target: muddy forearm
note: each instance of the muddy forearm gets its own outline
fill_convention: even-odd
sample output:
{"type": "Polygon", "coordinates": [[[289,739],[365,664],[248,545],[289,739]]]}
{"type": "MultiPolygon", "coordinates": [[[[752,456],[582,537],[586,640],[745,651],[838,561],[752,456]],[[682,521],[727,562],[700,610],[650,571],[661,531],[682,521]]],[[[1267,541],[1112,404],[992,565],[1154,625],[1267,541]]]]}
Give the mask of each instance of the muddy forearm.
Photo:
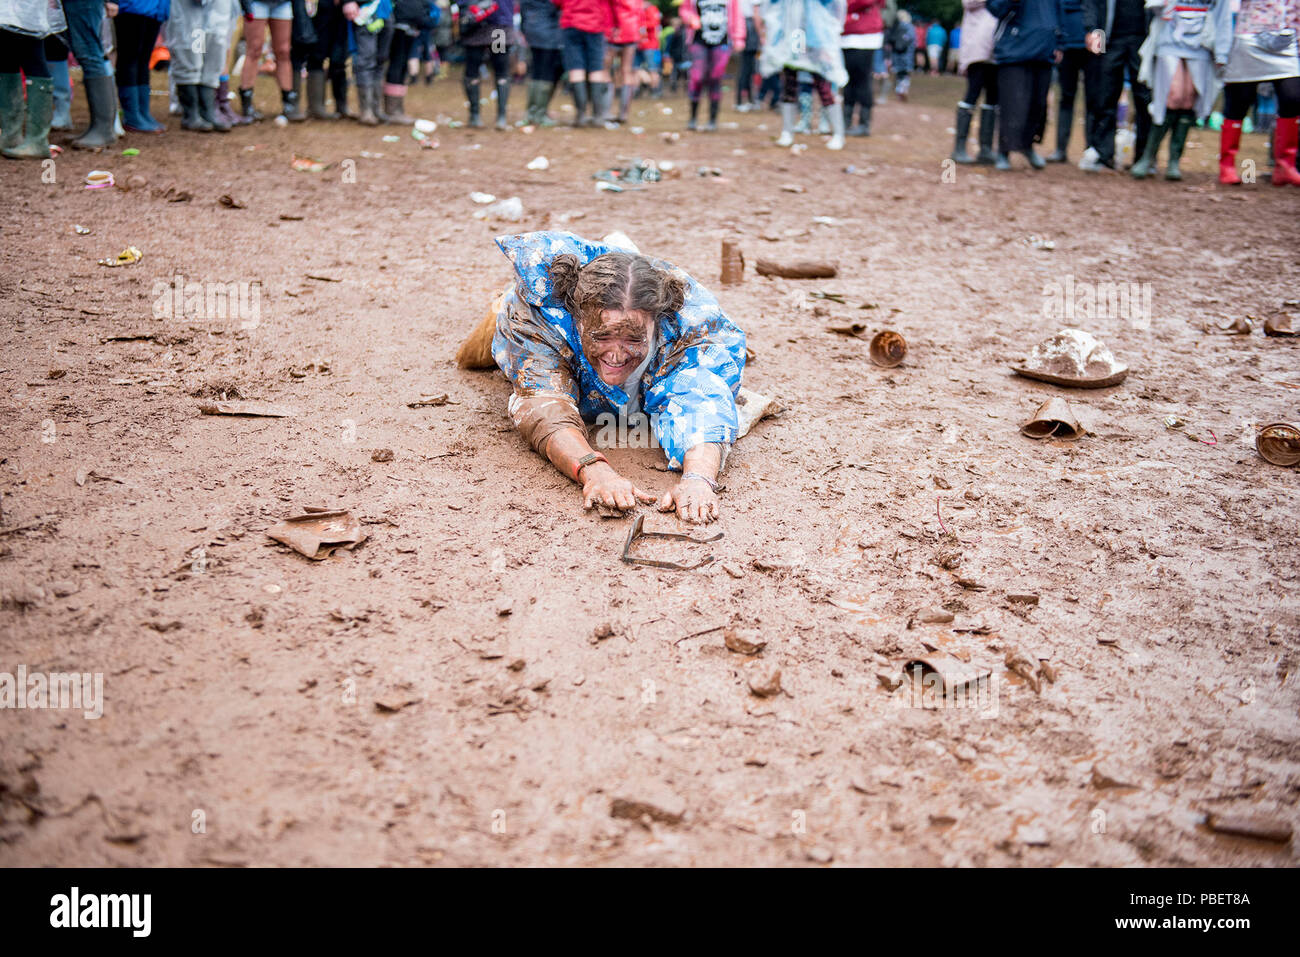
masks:
{"type": "MultiPolygon", "coordinates": [[[[584,429],[567,427],[553,432],[547,441],[544,449],[540,450],[559,471],[567,477],[576,481],[582,481],[576,474],[577,463],[583,457],[593,452],[584,429]]],[[[603,463],[593,463],[598,466],[603,463]]]]}
{"type": "Polygon", "coordinates": [[[687,451],[683,459],[682,471],[684,475],[688,473],[694,473],[703,476],[711,481],[715,482],[722,463],[722,445],[718,443],[704,443],[693,447],[687,451]]]}

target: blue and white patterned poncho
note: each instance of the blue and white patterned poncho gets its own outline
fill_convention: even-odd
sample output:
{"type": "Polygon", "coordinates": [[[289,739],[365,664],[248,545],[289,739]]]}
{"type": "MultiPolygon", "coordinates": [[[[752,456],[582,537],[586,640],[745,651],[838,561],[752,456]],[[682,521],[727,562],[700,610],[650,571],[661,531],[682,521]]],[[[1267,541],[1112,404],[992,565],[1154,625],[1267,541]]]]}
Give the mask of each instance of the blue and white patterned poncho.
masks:
{"type": "MultiPolygon", "coordinates": [[[[581,265],[618,248],[563,232],[545,231],[497,237],[496,243],[513,264],[519,279],[503,299],[492,347],[494,361],[512,383],[516,397],[551,396],[576,405],[583,419],[590,422],[602,413],[616,413],[629,404],[629,396],[621,389],[603,382],[585,357],[573,316],[552,295],[548,264],[559,254],[574,254],[581,265]]],[[[696,445],[710,443],[729,445],[736,440],[738,421],[736,402],[746,358],[746,335],[725,316],[714,296],[678,267],[648,256],[654,267],[676,274],[686,282],[687,290],[681,311],[658,322],[657,348],[641,379],[641,408],[650,418],[652,431],[671,468],[680,469],[686,452],[696,445]]]]}

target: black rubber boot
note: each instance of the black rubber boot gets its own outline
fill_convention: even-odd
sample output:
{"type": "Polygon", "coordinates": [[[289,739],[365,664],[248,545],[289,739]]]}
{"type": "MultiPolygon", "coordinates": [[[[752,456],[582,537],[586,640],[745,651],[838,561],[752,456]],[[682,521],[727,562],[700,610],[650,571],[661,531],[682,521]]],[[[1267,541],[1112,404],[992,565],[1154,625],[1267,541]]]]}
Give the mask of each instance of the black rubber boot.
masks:
{"type": "Polygon", "coordinates": [[[213,132],[213,126],[203,118],[200,107],[199,88],[198,84],[176,84],[176,94],[182,108],[182,129],[199,132],[213,132]]]}
{"type": "Polygon", "coordinates": [[[979,149],[975,162],[980,165],[996,165],[997,156],[993,148],[997,120],[998,110],[996,106],[982,105],[980,111],[978,136],[979,142],[979,149]]]}
{"type": "Polygon", "coordinates": [[[253,90],[240,88],[239,93],[242,117],[240,121],[241,125],[249,124],[263,119],[265,117],[255,107],[253,101],[253,90]]]}
{"type": "Polygon", "coordinates": [[[698,122],[697,118],[700,103],[699,100],[690,100],[690,116],[685,130],[695,132],[698,128],[698,122]]]}
{"type": "Polygon", "coordinates": [[[481,79],[466,79],[464,83],[464,90],[468,103],[468,126],[477,129],[483,128],[484,124],[481,117],[481,79]]]}
{"type": "Polygon", "coordinates": [[[971,126],[973,113],[971,107],[963,102],[958,104],[956,109],[955,130],[955,141],[951,159],[958,164],[971,165],[975,163],[975,158],[969,155],[966,148],[971,126]]]}
{"type": "Polygon", "coordinates": [[[113,145],[116,141],[114,126],[117,114],[116,82],[113,75],[99,77],[91,77],[83,80],[91,115],[91,125],[81,136],[71,141],[71,146],[80,149],[99,150],[113,145]]]}
{"type": "Polygon", "coordinates": [[[1167,117],[1167,122],[1163,124],[1152,124],[1145,148],[1140,158],[1130,167],[1130,173],[1134,179],[1142,179],[1154,175],[1156,171],[1156,159],[1160,143],[1169,127],[1168,121],[1173,117],[1167,117]]]}
{"type": "Polygon", "coordinates": [[[307,76],[307,88],[308,114],[311,118],[331,120],[338,118],[337,114],[328,111],[325,104],[326,75],[324,70],[309,70],[307,76]]]}
{"type": "Polygon", "coordinates": [[[495,125],[495,130],[502,131],[508,129],[508,105],[510,89],[510,80],[498,80],[496,84],[497,102],[497,117],[495,125]]]}
{"type": "Polygon", "coordinates": [[[1185,147],[1188,134],[1195,118],[1192,111],[1185,110],[1173,111],[1174,115],[1170,137],[1169,152],[1165,175],[1165,179],[1171,181],[1180,181],[1182,177],[1180,162],[1185,147]]]}
{"type": "MultiPolygon", "coordinates": [[[[11,159],[44,159],[50,156],[48,139],[54,110],[53,99],[53,81],[50,77],[38,78],[33,77],[26,80],[25,118],[22,114],[18,115],[20,139],[10,144],[10,136],[4,136],[7,144],[2,150],[4,157],[11,159]]],[[[6,135],[14,131],[6,129],[6,135]]]]}
{"type": "Polygon", "coordinates": [[[302,83],[301,70],[294,69],[293,84],[291,90],[282,90],[282,114],[291,122],[302,122],[307,119],[307,115],[303,108],[303,104],[301,99],[302,83]]]}
{"type": "Polygon", "coordinates": [[[199,114],[203,121],[208,124],[212,130],[219,132],[229,132],[232,127],[221,118],[216,109],[216,102],[217,88],[204,85],[197,86],[199,114]]]}
{"type": "Polygon", "coordinates": [[[711,99],[709,102],[709,119],[705,129],[706,132],[714,132],[718,130],[717,121],[720,105],[720,100],[715,100],[711,99]]]}
{"type": "Polygon", "coordinates": [[[585,81],[571,82],[571,91],[573,96],[575,108],[575,117],[573,125],[577,128],[585,125],[585,114],[587,109],[588,93],[585,81]]]}

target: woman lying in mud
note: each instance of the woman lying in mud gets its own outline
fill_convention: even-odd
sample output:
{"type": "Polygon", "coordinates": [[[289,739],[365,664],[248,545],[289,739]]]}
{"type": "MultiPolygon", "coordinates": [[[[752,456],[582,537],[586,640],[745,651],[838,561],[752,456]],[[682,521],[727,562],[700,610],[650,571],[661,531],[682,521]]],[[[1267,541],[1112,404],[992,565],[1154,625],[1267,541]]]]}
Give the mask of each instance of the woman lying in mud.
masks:
{"type": "Polygon", "coordinates": [[[514,265],[518,280],[500,302],[492,345],[492,358],[514,385],[508,409],[519,432],[561,472],[582,486],[584,507],[606,506],[625,511],[657,499],[620,474],[589,444],[586,423],[606,414],[622,419],[644,412],[652,439],[664,452],[669,468],[683,472],[676,485],[657,500],[658,507],[694,524],[718,519],[717,477],[738,430],[737,398],[746,357],[744,333],[723,314],[715,298],[682,270],[667,263],[562,232],[539,232],[498,238],[497,244],[514,265]]]}

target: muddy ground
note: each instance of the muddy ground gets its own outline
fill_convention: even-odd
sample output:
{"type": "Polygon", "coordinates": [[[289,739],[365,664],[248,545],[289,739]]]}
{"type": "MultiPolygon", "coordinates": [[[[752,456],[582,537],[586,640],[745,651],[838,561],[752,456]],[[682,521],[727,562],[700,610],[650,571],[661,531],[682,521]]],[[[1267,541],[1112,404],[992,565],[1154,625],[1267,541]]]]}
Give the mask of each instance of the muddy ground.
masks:
{"type": "MultiPolygon", "coordinates": [[[[15,865],[823,864],[842,865],[1295,865],[1295,845],[1212,833],[1206,814],[1249,816],[1290,827],[1299,820],[1297,472],[1264,464],[1251,447],[1254,424],[1300,417],[1300,344],[1204,332],[1205,323],[1269,314],[1297,293],[1298,189],[1216,187],[1213,135],[1193,132],[1183,184],[1087,176],[1072,167],[1000,175],[966,167],[944,180],[956,81],[918,78],[913,102],[878,107],[875,135],[833,155],[816,136],[802,155],[774,148],[775,114],[722,115],[728,129],[667,144],[658,133],[682,127],[684,100],[636,101],[634,123],[646,132],[437,130],[438,150],[349,123],[251,127],[220,135],[129,136],[140,156],[63,154],[50,184],[33,162],[0,165],[3,437],[0,441],[0,670],[103,672],[103,718],[57,710],[0,712],[0,863],[15,865]],[[712,546],[650,545],[661,559],[715,553],[720,561],[694,572],[663,571],[619,562],[628,523],[583,513],[577,488],[532,454],[511,429],[501,375],[458,371],[453,351],[510,271],[491,237],[540,227],[627,235],[711,285],[755,351],[744,381],[789,407],[738,444],[725,473],[723,539],[712,546]],[[1066,321],[1045,314],[1045,287],[1065,281],[1151,283],[1151,322],[1112,314],[1079,319],[1133,369],[1120,387],[1071,393],[1011,375],[1009,366],[1066,321]],[[938,708],[881,682],[928,645],[991,670],[992,706],[938,708]],[[267,528],[308,505],[351,509],[369,539],[315,563],[266,538],[267,528]],[[257,316],[156,315],[157,283],[260,283],[257,316]],[[747,258],[837,260],[838,279],[717,285],[720,240],[739,235],[747,258]],[[632,155],[673,160],[685,175],[633,193],[596,192],[591,173],[632,155]],[[1042,400],[1065,394],[1090,434],[1078,441],[1030,441],[1017,431],[1042,400]],[[900,330],[911,350],[898,369],[872,367],[863,341],[824,331],[836,321],[900,330]],[[224,395],[296,407],[293,419],[204,417],[198,404],[224,395]],[[518,224],[475,220],[474,189],[523,199],[518,224]],[[1048,660],[1058,676],[1037,692],[1004,664],[1009,650],[1048,660]],[[81,188],[94,168],[148,181],[130,190],[81,188]],[[723,647],[723,625],[767,642],[755,660],[723,647]],[[776,666],[784,693],[763,699],[749,692],[751,673],[776,666]],[[126,269],[96,265],[131,244],[145,257],[126,269]],[[293,152],[338,164],[318,174],[290,169],[293,152]],[[420,396],[446,393],[449,405],[409,408],[420,396]],[[846,303],[808,301],[807,291],[842,293],[846,303]]],[[[650,490],[669,487],[654,450],[617,450],[610,458],[650,490]]],[[[432,118],[463,108],[455,82],[413,90],[410,111],[432,118]]]]}

